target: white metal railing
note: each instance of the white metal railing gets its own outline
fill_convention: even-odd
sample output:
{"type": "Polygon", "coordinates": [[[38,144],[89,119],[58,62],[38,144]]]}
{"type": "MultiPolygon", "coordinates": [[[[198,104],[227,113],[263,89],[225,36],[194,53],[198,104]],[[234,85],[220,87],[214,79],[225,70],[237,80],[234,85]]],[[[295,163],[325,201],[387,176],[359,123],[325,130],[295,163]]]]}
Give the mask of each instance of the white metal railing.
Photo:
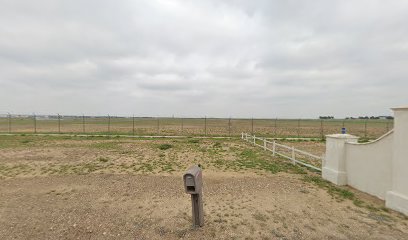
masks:
{"type": "Polygon", "coordinates": [[[292,147],[277,143],[276,141],[269,141],[265,138],[256,137],[255,135],[251,135],[246,133],[241,133],[241,138],[246,141],[251,143],[256,146],[262,147],[265,151],[271,151],[274,157],[275,156],[277,155],[287,159],[291,160],[293,164],[300,164],[318,171],[321,171],[321,167],[318,167],[313,165],[306,162],[301,158],[299,158],[299,154],[318,161],[322,163],[324,161],[324,157],[320,157],[316,155],[297,149],[294,147],[292,147]],[[287,153],[279,152],[278,148],[282,148],[286,150],[288,152],[290,152],[290,156],[286,155],[287,153]],[[257,143],[256,140],[262,141],[263,145],[257,143]],[[268,148],[268,144],[273,146],[271,147],[273,148],[268,148]]]}

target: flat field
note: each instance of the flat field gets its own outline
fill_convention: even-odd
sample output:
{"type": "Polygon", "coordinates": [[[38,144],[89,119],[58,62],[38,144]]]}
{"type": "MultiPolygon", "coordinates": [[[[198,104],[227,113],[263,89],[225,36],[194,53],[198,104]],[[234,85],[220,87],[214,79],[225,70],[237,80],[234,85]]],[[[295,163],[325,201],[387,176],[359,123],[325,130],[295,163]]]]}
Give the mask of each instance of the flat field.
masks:
{"type": "MultiPolygon", "coordinates": [[[[408,239],[408,218],[385,208],[382,201],[347,187],[337,187],[322,180],[318,174],[291,164],[286,160],[275,157],[238,139],[223,140],[187,138],[183,139],[134,139],[97,137],[0,136],[0,239],[408,239]],[[197,163],[203,165],[205,226],[197,231],[191,228],[190,196],[184,193],[182,175],[186,168],[197,163]]],[[[287,145],[295,144],[297,148],[320,155],[324,150],[324,142],[286,142],[287,145]]]]}
{"type": "Polygon", "coordinates": [[[297,119],[242,119],[188,118],[184,119],[176,118],[131,118],[79,117],[75,118],[69,117],[62,117],[60,120],[56,119],[45,119],[29,117],[12,117],[11,119],[5,118],[0,118],[0,133],[6,133],[10,132],[19,133],[31,133],[35,132],[40,133],[83,133],[145,135],[173,135],[202,136],[206,135],[211,136],[239,136],[242,132],[253,133],[260,136],[271,137],[315,137],[320,138],[327,134],[340,133],[342,126],[346,128],[348,133],[361,137],[370,138],[378,138],[393,128],[393,120],[319,120],[297,119]]]}

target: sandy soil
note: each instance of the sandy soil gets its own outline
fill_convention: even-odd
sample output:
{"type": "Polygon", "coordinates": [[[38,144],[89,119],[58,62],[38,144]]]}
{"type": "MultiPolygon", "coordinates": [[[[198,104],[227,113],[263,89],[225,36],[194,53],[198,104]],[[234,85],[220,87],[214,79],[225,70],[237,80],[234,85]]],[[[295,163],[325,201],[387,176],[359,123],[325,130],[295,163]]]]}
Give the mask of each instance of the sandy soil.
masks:
{"type": "Polygon", "coordinates": [[[144,140],[83,140],[71,139],[59,140],[43,138],[37,139],[23,137],[16,139],[0,139],[0,164],[2,177],[0,181],[0,239],[192,239],[408,239],[408,218],[397,213],[383,208],[384,202],[349,188],[367,207],[362,207],[350,200],[332,194],[325,188],[303,179],[312,173],[302,174],[260,150],[238,141],[224,142],[219,141],[163,140],[148,141],[144,140]],[[197,231],[191,228],[191,205],[189,195],[185,194],[181,177],[185,168],[199,158],[204,161],[204,198],[205,226],[197,231]],[[268,164],[263,169],[249,165],[244,168],[235,168],[233,164],[245,153],[250,149],[254,161],[268,160],[282,166],[280,172],[272,173],[268,164]],[[131,165],[142,166],[149,159],[158,163],[143,171],[131,165]],[[164,143],[174,144],[172,149],[160,150],[157,146],[164,143]],[[162,170],[163,161],[170,164],[173,171],[162,170]],[[59,171],[42,171],[50,165],[59,171]],[[108,161],[99,161],[101,156],[106,157],[108,161]],[[94,168],[89,168],[89,164],[95,164],[94,168]],[[228,162],[221,166],[219,161],[228,162]],[[7,176],[7,171],[15,171],[7,176]],[[21,169],[15,166],[28,166],[21,169]]]}

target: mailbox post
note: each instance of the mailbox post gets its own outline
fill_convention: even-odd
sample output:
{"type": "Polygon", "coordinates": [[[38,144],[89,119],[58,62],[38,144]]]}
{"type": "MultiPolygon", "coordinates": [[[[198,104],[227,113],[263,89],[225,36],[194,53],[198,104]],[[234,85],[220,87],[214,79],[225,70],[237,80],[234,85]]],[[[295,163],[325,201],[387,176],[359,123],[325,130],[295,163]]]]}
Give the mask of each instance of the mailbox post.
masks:
{"type": "Polygon", "coordinates": [[[183,177],[185,190],[186,193],[191,195],[192,207],[192,213],[193,227],[195,228],[203,226],[204,224],[203,204],[202,199],[202,169],[196,165],[189,168],[186,172],[183,177]]]}

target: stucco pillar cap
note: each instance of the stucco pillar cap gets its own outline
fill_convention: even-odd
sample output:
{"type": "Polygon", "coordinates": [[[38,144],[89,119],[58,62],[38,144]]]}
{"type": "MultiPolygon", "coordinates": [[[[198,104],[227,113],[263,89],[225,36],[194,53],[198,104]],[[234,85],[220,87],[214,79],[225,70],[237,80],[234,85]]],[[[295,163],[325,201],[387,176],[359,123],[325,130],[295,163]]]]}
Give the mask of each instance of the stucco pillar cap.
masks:
{"type": "Polygon", "coordinates": [[[405,107],[399,107],[391,108],[391,110],[396,111],[408,111],[408,106],[403,106],[405,107]]]}
{"type": "Polygon", "coordinates": [[[327,138],[331,138],[344,139],[358,139],[359,137],[353,135],[347,134],[332,134],[330,135],[326,135],[327,138]]]}

